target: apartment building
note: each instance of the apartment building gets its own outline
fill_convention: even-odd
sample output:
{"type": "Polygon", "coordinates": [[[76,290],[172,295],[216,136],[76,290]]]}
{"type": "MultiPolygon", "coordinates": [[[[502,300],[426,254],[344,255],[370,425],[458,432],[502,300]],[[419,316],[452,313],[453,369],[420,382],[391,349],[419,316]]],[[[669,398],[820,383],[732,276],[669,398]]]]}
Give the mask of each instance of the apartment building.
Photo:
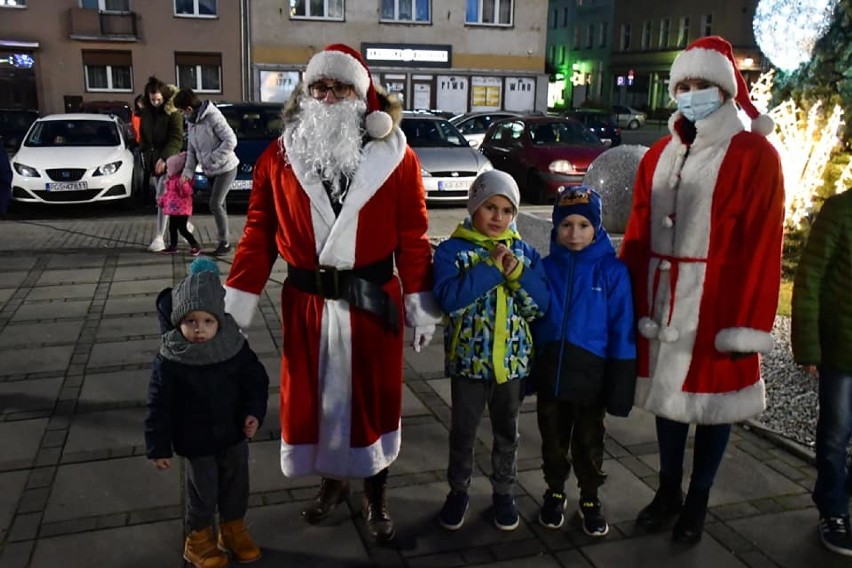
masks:
{"type": "Polygon", "coordinates": [[[296,86],[310,56],[331,43],[344,43],[361,52],[371,69],[374,81],[400,96],[406,109],[437,109],[454,113],[476,110],[545,110],[547,103],[547,77],[545,67],[547,0],[291,0],[287,3],[276,0],[252,0],[250,19],[251,97],[257,101],[284,101],[296,86]]]}
{"type": "Polygon", "coordinates": [[[75,110],[84,101],[104,100],[131,103],[151,74],[178,87],[191,87],[206,98],[240,100],[245,96],[246,70],[247,0],[0,0],[0,107],[33,108],[44,114],[75,110]]]}

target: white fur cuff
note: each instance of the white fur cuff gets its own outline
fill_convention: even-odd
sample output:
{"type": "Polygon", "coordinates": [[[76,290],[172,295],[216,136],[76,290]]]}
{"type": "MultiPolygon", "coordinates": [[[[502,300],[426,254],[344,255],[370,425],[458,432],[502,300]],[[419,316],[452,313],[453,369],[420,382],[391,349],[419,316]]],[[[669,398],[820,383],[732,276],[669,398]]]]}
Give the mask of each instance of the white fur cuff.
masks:
{"type": "Polygon", "coordinates": [[[434,297],[431,291],[418,292],[404,295],[404,308],[406,325],[409,327],[415,327],[431,325],[441,323],[443,316],[443,312],[434,297]]]}
{"type": "Polygon", "coordinates": [[[767,332],[750,328],[727,328],[719,331],[716,336],[714,344],[717,351],[725,353],[735,352],[748,353],[767,353],[771,351],[774,345],[774,340],[771,334],[767,332]]]}
{"type": "Polygon", "coordinates": [[[242,329],[246,329],[250,324],[259,302],[259,295],[249,293],[229,286],[225,286],[225,312],[231,314],[234,319],[242,329]]]}

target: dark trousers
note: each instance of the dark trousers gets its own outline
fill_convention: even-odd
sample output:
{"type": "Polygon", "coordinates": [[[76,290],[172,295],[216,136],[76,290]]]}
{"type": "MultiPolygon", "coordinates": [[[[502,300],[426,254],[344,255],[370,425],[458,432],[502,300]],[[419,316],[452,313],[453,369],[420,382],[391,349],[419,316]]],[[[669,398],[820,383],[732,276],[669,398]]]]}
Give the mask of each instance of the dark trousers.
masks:
{"type": "Polygon", "coordinates": [[[542,441],[543,475],[548,486],[553,492],[562,493],[573,463],[582,499],[596,499],[598,488],[604,483],[606,476],[602,469],[605,431],[604,420],[605,408],[600,404],[586,404],[570,401],[558,400],[547,392],[539,392],[537,396],[537,413],[539,430],[542,441]],[[567,459],[570,450],[571,460],[567,459]]]}
{"type": "Polygon", "coordinates": [[[511,494],[516,480],[518,436],[518,416],[520,404],[519,396],[522,381],[512,380],[499,384],[494,381],[453,377],[451,381],[451,397],[452,401],[449,462],[447,472],[448,483],[453,491],[467,491],[470,483],[474,464],[474,447],[478,428],[484,409],[488,407],[492,429],[493,439],[491,459],[492,465],[491,481],[494,493],[511,494]]]}
{"type": "Polygon", "coordinates": [[[847,464],[847,450],[852,430],[852,374],[820,366],[818,383],[819,399],[819,410],[815,444],[817,479],[813,492],[813,499],[819,510],[821,517],[835,517],[848,515],[849,503],[848,491],[852,486],[852,475],[847,464]]]}
{"type": "Polygon", "coordinates": [[[189,216],[169,216],[169,227],[168,225],[170,239],[169,244],[170,247],[177,247],[177,237],[179,232],[190,245],[192,248],[199,248],[199,244],[192,234],[187,230],[187,223],[189,219],[189,216]]]}
{"type": "MultiPolygon", "coordinates": [[[[690,487],[707,490],[711,488],[729,440],[731,424],[705,425],[698,424],[696,429],[693,453],[693,466],[690,487]]],[[[681,481],[683,474],[683,465],[689,424],[674,421],[657,416],[656,421],[657,438],[660,451],[660,474],[672,480],[681,481]]]]}
{"type": "Polygon", "coordinates": [[[222,522],[245,518],[248,502],[249,487],[248,466],[248,442],[245,440],[215,455],[187,458],[185,472],[186,504],[186,522],[191,530],[200,530],[213,525],[217,508],[222,522]]]}

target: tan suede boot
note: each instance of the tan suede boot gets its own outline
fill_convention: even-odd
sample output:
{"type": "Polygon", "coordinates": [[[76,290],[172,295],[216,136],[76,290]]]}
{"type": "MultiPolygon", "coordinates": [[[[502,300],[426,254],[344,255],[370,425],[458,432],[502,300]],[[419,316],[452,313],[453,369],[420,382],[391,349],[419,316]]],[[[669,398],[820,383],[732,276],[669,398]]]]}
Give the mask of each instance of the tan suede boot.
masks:
{"type": "Polygon", "coordinates": [[[204,529],[196,531],[192,531],[185,541],[184,558],[196,568],[226,568],[229,564],[229,560],[227,554],[218,549],[213,534],[213,527],[208,527],[204,529]]]}
{"type": "Polygon", "coordinates": [[[248,532],[244,523],[244,518],[226,522],[221,522],[220,525],[218,545],[219,549],[230,552],[237,563],[249,563],[258,560],[261,556],[261,550],[254,542],[248,532]]]}

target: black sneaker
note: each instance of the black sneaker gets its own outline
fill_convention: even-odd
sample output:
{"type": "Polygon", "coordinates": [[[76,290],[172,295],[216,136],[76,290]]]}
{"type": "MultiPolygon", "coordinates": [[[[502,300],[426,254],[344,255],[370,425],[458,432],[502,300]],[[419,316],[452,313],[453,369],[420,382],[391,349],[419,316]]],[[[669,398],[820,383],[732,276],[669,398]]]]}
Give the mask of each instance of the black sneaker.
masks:
{"type": "Polygon", "coordinates": [[[850,520],[848,516],[838,516],[834,517],[821,517],[819,523],[819,530],[822,543],[828,550],[843,555],[852,556],[852,538],[850,535],[850,520]]]}
{"type": "Polygon", "coordinates": [[[469,497],[467,493],[463,491],[451,491],[447,496],[445,503],[440,512],[439,517],[439,521],[442,527],[448,530],[458,530],[463,525],[465,516],[469,505],[469,497]]]}
{"type": "Polygon", "coordinates": [[[231,245],[226,242],[220,242],[215,250],[210,255],[216,256],[228,254],[231,250],[231,245]]]}
{"type": "Polygon", "coordinates": [[[538,518],[538,521],[541,525],[551,529],[560,529],[564,522],[564,508],[566,499],[564,493],[560,492],[554,492],[549,488],[544,495],[543,502],[538,518]]]}
{"type": "Polygon", "coordinates": [[[609,527],[605,519],[601,513],[601,503],[597,500],[586,499],[579,502],[578,513],[582,521],[582,526],[585,533],[590,536],[597,537],[603,537],[608,533],[609,527]]]}
{"type": "Polygon", "coordinates": [[[519,524],[519,516],[514,498],[511,494],[498,494],[496,493],[492,495],[492,501],[494,512],[494,522],[496,527],[501,530],[507,531],[511,531],[517,528],[519,524]]]}

